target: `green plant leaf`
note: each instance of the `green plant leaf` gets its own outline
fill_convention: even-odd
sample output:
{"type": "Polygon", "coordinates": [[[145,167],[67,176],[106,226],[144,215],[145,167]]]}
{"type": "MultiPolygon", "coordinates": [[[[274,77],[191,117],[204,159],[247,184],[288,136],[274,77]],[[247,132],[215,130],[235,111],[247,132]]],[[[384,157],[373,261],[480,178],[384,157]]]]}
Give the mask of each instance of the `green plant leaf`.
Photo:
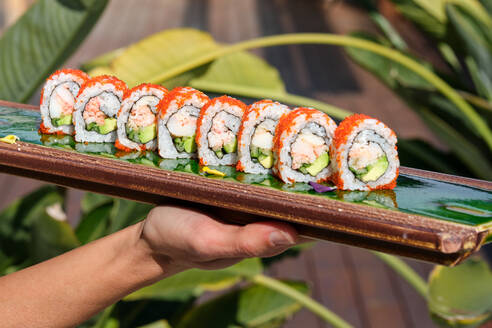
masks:
{"type": "Polygon", "coordinates": [[[20,269],[31,264],[30,259],[30,249],[31,233],[32,227],[38,218],[44,215],[46,207],[54,204],[63,202],[63,199],[54,186],[44,186],[31,193],[15,201],[6,208],[0,215],[0,248],[5,256],[10,258],[10,265],[16,266],[10,272],[20,269]]]}
{"type": "Polygon", "coordinates": [[[400,12],[407,18],[412,21],[423,30],[431,35],[437,39],[442,39],[445,35],[446,31],[446,27],[444,22],[440,21],[434,16],[421,7],[415,4],[413,0],[391,0],[395,4],[400,12]]]}
{"type": "Polygon", "coordinates": [[[112,201],[115,199],[111,197],[106,195],[94,193],[86,192],[88,193],[85,193],[81,201],[81,206],[82,212],[86,214],[98,207],[105,204],[114,202],[112,201]]]}
{"type": "Polygon", "coordinates": [[[427,109],[423,109],[418,112],[424,121],[436,134],[441,140],[445,141],[452,150],[469,169],[477,176],[483,179],[492,180],[492,169],[491,162],[487,159],[487,154],[482,152],[477,146],[471,142],[443,120],[429,110],[427,109]]]}
{"type": "Polygon", "coordinates": [[[160,320],[143,326],[138,327],[141,328],[172,328],[168,322],[169,321],[164,320],[160,320]]]}
{"type": "Polygon", "coordinates": [[[78,240],[73,230],[68,222],[55,219],[48,214],[45,209],[44,213],[38,217],[32,227],[30,245],[30,257],[36,264],[61,254],[74,248],[80,245],[78,240]]]}
{"type": "Polygon", "coordinates": [[[447,5],[446,10],[452,30],[459,41],[455,48],[462,49],[461,52],[466,56],[469,54],[473,59],[467,59],[468,67],[478,91],[480,95],[492,101],[492,35],[491,28],[483,24],[476,20],[464,10],[460,7],[453,5],[447,5]]]}
{"type": "Polygon", "coordinates": [[[303,106],[311,106],[339,119],[342,119],[351,114],[350,112],[315,100],[299,96],[288,94],[285,90],[284,84],[277,69],[270,65],[264,60],[254,55],[247,52],[236,52],[216,59],[208,68],[204,74],[193,79],[188,83],[193,87],[205,91],[217,93],[231,94],[258,99],[267,98],[287,103],[287,104],[303,106]]]}
{"type": "Polygon", "coordinates": [[[250,88],[251,89],[266,89],[275,93],[285,93],[285,86],[277,70],[262,59],[252,54],[245,52],[237,52],[217,59],[203,75],[190,81],[191,85],[203,90],[208,90],[207,86],[210,84],[213,85],[212,89],[227,89],[230,85],[250,88]]]}
{"type": "Polygon", "coordinates": [[[429,309],[434,318],[441,324],[451,327],[476,327],[488,320],[492,318],[492,273],[486,262],[481,260],[472,258],[460,265],[452,268],[440,266],[436,266],[429,276],[429,294],[428,303],[429,309]]]}
{"type": "Polygon", "coordinates": [[[85,244],[102,237],[107,234],[107,228],[109,224],[111,210],[112,212],[113,204],[111,203],[107,203],[93,209],[89,212],[83,215],[77,227],[75,232],[78,239],[82,244],[85,244]]]}
{"type": "Polygon", "coordinates": [[[139,221],[147,215],[150,210],[154,207],[153,205],[141,203],[133,201],[123,199],[115,198],[113,207],[110,214],[110,224],[107,233],[109,234],[120,230],[139,221]]]}
{"type": "Polygon", "coordinates": [[[0,40],[0,99],[23,102],[29,99],[46,77],[50,74],[68,58],[83,40],[97,21],[107,4],[108,0],[39,0],[11,27],[5,32],[0,40]]]}
{"type": "Polygon", "coordinates": [[[215,271],[194,269],[189,270],[160,281],[150,286],[141,289],[125,297],[126,301],[145,299],[177,300],[182,301],[194,296],[198,296],[207,291],[216,291],[231,287],[238,282],[245,276],[249,276],[260,273],[262,269],[261,261],[257,258],[244,260],[235,265],[225,269],[215,271]]]}
{"type": "MultiPolygon", "coordinates": [[[[110,73],[125,81],[130,87],[149,81],[162,84],[169,88],[181,85],[187,85],[190,79],[204,72],[205,67],[201,67],[185,73],[167,81],[159,79],[159,75],[169,69],[177,65],[185,63],[194,58],[216,50],[219,46],[208,33],[193,29],[182,28],[163,31],[152,35],[130,46],[124,50],[112,60],[108,68],[104,68],[106,73],[110,73]]],[[[92,75],[95,74],[90,71],[88,73],[92,75]]],[[[84,66],[90,65],[90,62],[84,66]]]]}
{"type": "MultiPolygon", "coordinates": [[[[175,326],[178,328],[186,328],[191,327],[195,328],[208,327],[220,328],[233,327],[279,327],[285,319],[291,316],[302,307],[300,304],[288,297],[262,286],[254,285],[227,293],[192,309],[184,315],[182,320],[175,326]]],[[[284,282],[291,287],[304,293],[308,293],[308,289],[305,283],[289,282],[284,282]]]]}

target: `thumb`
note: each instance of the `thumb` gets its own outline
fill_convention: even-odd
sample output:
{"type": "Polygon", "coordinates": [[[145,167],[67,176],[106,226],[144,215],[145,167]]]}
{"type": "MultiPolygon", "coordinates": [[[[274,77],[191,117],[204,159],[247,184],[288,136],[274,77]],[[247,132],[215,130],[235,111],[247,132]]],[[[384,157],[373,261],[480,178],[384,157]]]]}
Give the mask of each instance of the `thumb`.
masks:
{"type": "Polygon", "coordinates": [[[273,256],[284,251],[298,242],[298,236],[295,230],[290,226],[286,224],[275,222],[264,222],[254,223],[243,226],[238,226],[225,224],[214,221],[217,222],[215,229],[211,229],[205,238],[207,252],[210,257],[217,258],[235,258],[258,257],[264,257],[273,256]]]}

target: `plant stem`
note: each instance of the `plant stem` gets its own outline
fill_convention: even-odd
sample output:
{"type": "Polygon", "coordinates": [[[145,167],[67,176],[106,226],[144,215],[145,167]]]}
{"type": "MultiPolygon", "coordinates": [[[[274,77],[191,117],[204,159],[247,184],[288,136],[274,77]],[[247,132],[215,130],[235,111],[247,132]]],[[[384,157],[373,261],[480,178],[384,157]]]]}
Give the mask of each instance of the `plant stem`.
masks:
{"type": "Polygon", "coordinates": [[[241,96],[260,99],[263,98],[271,98],[278,101],[293,105],[313,107],[330,115],[339,119],[343,119],[351,114],[351,112],[313,99],[296,95],[285,93],[287,92],[276,92],[253,87],[232,85],[221,83],[216,83],[211,81],[191,80],[190,85],[195,88],[205,91],[220,93],[229,93],[241,96]]]}
{"type": "Polygon", "coordinates": [[[295,300],[317,315],[325,321],[337,328],[348,328],[352,327],[351,325],[319,303],[310,297],[279,281],[261,274],[250,277],[251,281],[255,283],[276,291],[295,300]]]}
{"type": "Polygon", "coordinates": [[[223,47],[183,64],[175,67],[154,78],[150,83],[160,83],[192,69],[208,63],[219,57],[235,52],[254,48],[293,44],[326,44],[357,48],[366,50],[375,53],[399,63],[408,68],[421,77],[430,83],[459,108],[471,122],[488,145],[492,150],[492,133],[486,123],[475,111],[453,88],[431,71],[414,60],[397,51],[372,42],[354,37],[339,35],[315,33],[298,33],[296,34],[285,34],[281,35],[264,37],[250,40],[223,47]]]}
{"type": "Polygon", "coordinates": [[[427,283],[409,266],[405,262],[394,256],[378,252],[371,252],[379,258],[395,271],[403,278],[425,299],[427,299],[428,292],[427,283]]]}

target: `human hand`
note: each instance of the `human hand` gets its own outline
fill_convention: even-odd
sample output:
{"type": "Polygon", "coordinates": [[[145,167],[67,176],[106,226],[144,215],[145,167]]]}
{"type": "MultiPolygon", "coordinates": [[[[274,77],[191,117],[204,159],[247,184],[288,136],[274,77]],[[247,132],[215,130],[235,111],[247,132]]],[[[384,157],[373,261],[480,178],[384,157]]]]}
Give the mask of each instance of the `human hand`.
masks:
{"type": "Polygon", "coordinates": [[[169,273],[173,274],[190,268],[217,269],[229,266],[245,258],[254,257],[267,257],[279,254],[298,242],[298,236],[295,230],[287,224],[275,222],[266,222],[254,223],[243,226],[239,226],[222,223],[203,213],[183,208],[168,206],[154,208],[148,215],[142,226],[141,238],[151,251],[152,257],[169,273]]]}

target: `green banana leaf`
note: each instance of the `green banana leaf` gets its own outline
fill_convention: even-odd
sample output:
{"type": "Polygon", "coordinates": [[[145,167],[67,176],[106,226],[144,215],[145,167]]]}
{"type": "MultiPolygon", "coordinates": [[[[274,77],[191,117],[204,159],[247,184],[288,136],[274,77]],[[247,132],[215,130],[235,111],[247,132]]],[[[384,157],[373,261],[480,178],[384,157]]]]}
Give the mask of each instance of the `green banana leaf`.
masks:
{"type": "Polygon", "coordinates": [[[141,289],[127,296],[124,300],[128,301],[144,299],[155,299],[166,300],[183,301],[189,298],[199,296],[206,291],[216,291],[228,288],[236,284],[244,277],[260,273],[262,269],[261,261],[257,258],[242,260],[240,263],[225,269],[212,271],[206,270],[192,269],[181,273],[160,281],[150,286],[141,289]]]}
{"type": "Polygon", "coordinates": [[[77,237],[79,241],[83,244],[85,244],[102,237],[106,235],[107,228],[113,206],[113,203],[107,203],[93,209],[87,213],[83,215],[75,231],[77,237]]]}
{"type": "Polygon", "coordinates": [[[433,317],[439,324],[449,327],[477,327],[492,318],[492,272],[485,261],[473,258],[460,265],[452,268],[440,266],[436,266],[429,276],[429,292],[428,303],[429,309],[433,317]]]}
{"type": "MultiPolygon", "coordinates": [[[[182,320],[175,326],[178,328],[199,328],[212,327],[217,328],[240,327],[280,327],[285,319],[291,316],[301,308],[300,304],[284,295],[258,285],[255,285],[227,293],[192,309],[184,315],[182,320]]],[[[291,282],[284,282],[290,286],[307,294],[308,289],[305,283],[291,282]]]]}
{"type": "Polygon", "coordinates": [[[106,62],[110,62],[108,66],[97,66],[97,62],[101,63],[105,62],[104,58],[99,57],[92,61],[84,64],[83,67],[95,67],[88,72],[91,76],[98,75],[102,73],[114,75],[126,82],[130,88],[141,83],[149,82],[162,84],[168,88],[172,88],[178,86],[187,85],[189,80],[197,75],[202,74],[206,66],[189,71],[167,81],[160,80],[159,77],[162,73],[176,66],[187,62],[192,59],[212,51],[216,50],[220,47],[208,33],[193,29],[182,28],[168,30],[154,34],[130,46],[116,54],[107,54],[106,62]]]}
{"type": "Polygon", "coordinates": [[[480,95],[492,102],[492,29],[484,24],[477,20],[462,8],[455,5],[446,5],[446,13],[449,18],[450,30],[453,31],[458,43],[454,48],[463,50],[459,51],[467,58],[468,63],[468,68],[471,74],[477,90],[480,95]]]}
{"type": "Polygon", "coordinates": [[[0,99],[21,102],[27,101],[43,81],[48,76],[69,57],[83,40],[97,21],[107,4],[108,0],[39,0],[11,27],[4,33],[0,40],[0,99]]]}

